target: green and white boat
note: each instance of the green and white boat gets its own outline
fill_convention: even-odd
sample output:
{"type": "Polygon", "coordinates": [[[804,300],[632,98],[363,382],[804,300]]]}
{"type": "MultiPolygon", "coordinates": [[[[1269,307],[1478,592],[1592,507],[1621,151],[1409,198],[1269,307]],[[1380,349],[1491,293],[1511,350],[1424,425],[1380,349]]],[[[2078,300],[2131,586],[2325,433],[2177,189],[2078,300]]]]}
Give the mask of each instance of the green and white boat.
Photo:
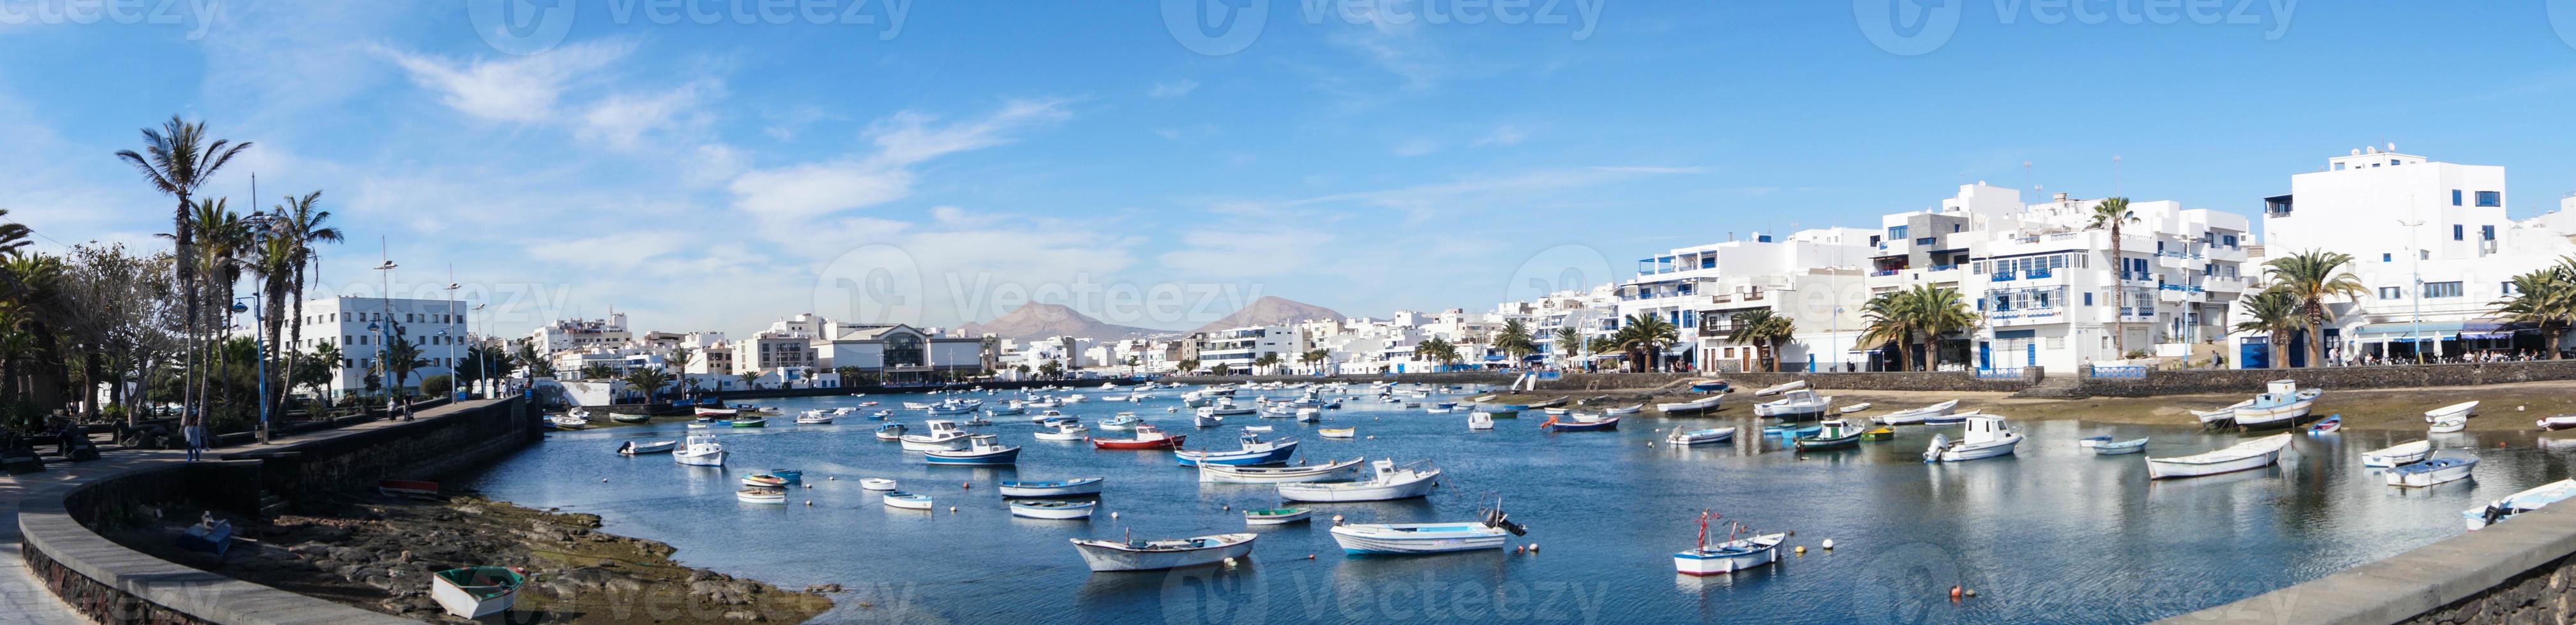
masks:
{"type": "Polygon", "coordinates": [[[1280,525],[1308,521],[1313,509],[1300,507],[1261,509],[1247,509],[1243,513],[1247,526],[1280,525]]]}

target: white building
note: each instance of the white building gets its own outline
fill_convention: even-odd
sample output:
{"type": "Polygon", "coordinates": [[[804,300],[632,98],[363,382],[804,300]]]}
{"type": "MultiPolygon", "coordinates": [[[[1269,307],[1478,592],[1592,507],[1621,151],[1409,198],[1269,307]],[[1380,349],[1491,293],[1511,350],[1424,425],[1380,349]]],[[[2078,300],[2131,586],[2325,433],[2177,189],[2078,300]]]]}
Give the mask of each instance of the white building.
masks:
{"type": "Polygon", "coordinates": [[[1202,368],[1212,368],[1218,365],[1224,365],[1237,372],[1252,370],[1254,362],[1266,354],[1276,354],[1282,364],[1293,363],[1296,356],[1307,348],[1301,334],[1295,326],[1252,326],[1208,332],[1201,339],[1198,355],[1202,368]]]}
{"type": "MultiPolygon", "coordinates": [[[[1814,334],[1820,340],[1779,346],[1783,370],[1804,369],[1808,350],[1822,347],[1828,355],[1838,343],[1827,329],[1834,324],[1835,296],[1850,297],[1846,313],[1866,297],[1853,293],[1859,271],[1872,253],[1872,231],[1848,228],[1802,230],[1785,237],[1756,233],[1749,239],[1675,249],[1663,255],[1639,260],[1638,277],[1617,286],[1614,314],[1596,317],[1585,329],[1592,337],[1612,333],[1631,315],[1660,316],[1676,328],[1679,340],[1664,354],[1659,367],[1682,366],[1703,370],[1758,370],[1756,348],[1732,339],[1732,316],[1759,308],[1791,317],[1802,333],[1814,334]]],[[[1541,327],[1560,327],[1562,323],[1542,315],[1541,327]]],[[[1841,329],[1857,332],[1856,322],[1841,329]]],[[[1831,367],[1830,355],[1818,367],[1831,367]]]]}
{"type": "Polygon", "coordinates": [[[582,349],[594,347],[612,347],[623,346],[634,338],[627,328],[625,314],[613,312],[608,318],[591,320],[573,319],[561,320],[531,332],[527,338],[541,355],[550,355],[557,351],[582,349]]]}
{"type": "MultiPolygon", "coordinates": [[[[2576,219],[2561,211],[2518,222],[2509,218],[2505,167],[2455,164],[2397,152],[2391,147],[2357,149],[2329,159],[2324,170],[2291,176],[2291,193],[2265,198],[2265,255],[2276,259],[2310,250],[2341,252],[2355,258],[2350,270],[2371,292],[2358,301],[2333,303],[2338,321],[2321,332],[2328,358],[2415,358],[2418,345],[2428,356],[2455,355],[2468,351],[2538,349],[2541,342],[2529,331],[2518,334],[2504,320],[2493,317],[2493,303],[2508,296],[2512,277],[2549,265],[2576,251],[2568,236],[2576,233],[2576,219]]],[[[2268,365],[2267,337],[2237,336],[2239,366],[2268,365]]],[[[2292,364],[2305,365],[2305,338],[2293,344],[2292,364]]]]}
{"type": "Polygon", "coordinates": [[[296,349],[310,352],[327,342],[338,346],[342,359],[329,386],[334,396],[365,392],[368,373],[379,373],[381,387],[397,386],[390,377],[383,377],[380,360],[384,346],[395,340],[408,341],[419,348],[419,358],[427,365],[414,370],[399,384],[402,388],[417,389],[424,378],[454,373],[454,368],[473,341],[468,335],[464,304],[447,300],[389,299],[358,297],[327,297],[305,301],[303,318],[299,319],[303,341],[296,349]]]}

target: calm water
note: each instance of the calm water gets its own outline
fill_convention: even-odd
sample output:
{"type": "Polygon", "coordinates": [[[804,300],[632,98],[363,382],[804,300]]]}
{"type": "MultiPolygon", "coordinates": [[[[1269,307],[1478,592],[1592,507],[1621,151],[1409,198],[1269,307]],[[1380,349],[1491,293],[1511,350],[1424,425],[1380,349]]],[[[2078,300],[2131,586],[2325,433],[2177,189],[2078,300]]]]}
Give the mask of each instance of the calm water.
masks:
{"type": "MultiPolygon", "coordinates": [[[[1327,414],[1327,426],[1353,426],[1374,439],[1324,440],[1291,420],[1229,417],[1229,427],[1197,431],[1169,391],[1147,404],[1080,403],[1063,410],[1092,422],[1126,409],[1191,438],[1190,448],[1228,447],[1242,424],[1270,425],[1301,440],[1306,458],[1430,458],[1447,472],[1440,490],[1424,501],[1318,505],[1317,522],[1263,529],[1249,566],[1234,569],[1092,575],[1065,540],[1074,537],[1172,537],[1246,531],[1236,511],[1278,504],[1269,486],[1202,484],[1162,452],[1096,451],[1087,443],[1034,441],[1024,416],[996,418],[1004,443],[1026,446],[1016,470],[933,467],[870,434],[876,422],[847,416],[841,424],[720,430],[733,466],[720,470],[676,466],[667,456],[624,458],[611,453],[622,440],[681,438],[681,424],[557,434],[465,481],[500,500],[604,515],[610,532],[670,542],[681,561],[796,588],[824,581],[850,588],[825,621],[1087,622],[1258,623],[1437,621],[1660,622],[2137,622],[2209,607],[2328,574],[2460,533],[2459,510],[2570,474],[2564,451],[2542,449],[2528,432],[2439,439],[2441,445],[2485,447],[2473,479],[2426,489],[2394,489],[2358,461],[2360,452],[2408,440],[2406,433],[2358,432],[2299,438],[2281,468],[2150,484],[2140,455],[2097,457],[2073,442],[2086,435],[2153,436],[2150,455],[2181,455],[2231,445],[2239,436],[2186,429],[2100,426],[2069,422],[2019,423],[2030,438],[2012,458],[1925,466],[1918,455],[1932,434],[1957,428],[1904,427],[1895,441],[1803,456],[1756,435],[1725,445],[1680,450],[1660,444],[1659,428],[1708,425],[1709,419],[1630,418],[1616,433],[1545,433],[1538,417],[1499,421],[1495,431],[1468,432],[1463,414],[1430,415],[1357,400],[1327,414]],[[1542,549],[1533,555],[1496,551],[1397,559],[1342,557],[1326,530],[1332,513],[1359,522],[1463,521],[1498,494],[1542,549]],[[1694,514],[1704,507],[1764,530],[1791,530],[1809,553],[1745,574],[1704,579],[1675,575],[1668,556],[1694,542],[1694,514]],[[1109,487],[1094,521],[1045,521],[1011,518],[992,485],[998,479],[1040,480],[1105,475],[1109,487]],[[787,507],[737,503],[737,478],[773,467],[804,469],[808,484],[787,507]],[[887,476],[937,498],[937,513],[885,509],[855,479],[887,476]],[[1962,605],[1945,598],[1956,582],[1981,592],[1962,605]]],[[[859,402],[843,397],[762,401],[789,411],[859,402]]],[[[1722,421],[1750,427],[1749,409],[1731,401],[1722,421]]],[[[918,426],[922,414],[898,409],[895,420],[918,426]]],[[[869,396],[892,407],[917,396],[869,396]]]]}

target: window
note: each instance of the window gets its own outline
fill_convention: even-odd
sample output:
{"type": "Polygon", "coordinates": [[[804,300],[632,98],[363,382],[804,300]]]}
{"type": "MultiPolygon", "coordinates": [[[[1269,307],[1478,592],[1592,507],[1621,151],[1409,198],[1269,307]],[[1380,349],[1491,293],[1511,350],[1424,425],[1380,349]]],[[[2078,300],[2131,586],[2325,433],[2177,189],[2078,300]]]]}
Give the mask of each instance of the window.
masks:
{"type": "Polygon", "coordinates": [[[2496,240],[2496,227],[2493,225],[2482,225],[2481,228],[2482,239],[2486,241],[2492,241],[2496,240]]]}
{"type": "Polygon", "coordinates": [[[1893,226],[1887,228],[1887,239],[1892,241],[1897,240],[1904,240],[1910,238],[1908,235],[1908,226],[1893,226]]]}
{"type": "Polygon", "coordinates": [[[2335,163],[2333,168],[2337,171],[2341,171],[2346,168],[2346,164],[2342,163],[2335,163]]]}
{"type": "Polygon", "coordinates": [[[2476,206],[2481,207],[2501,207],[2501,193],[2497,191],[2480,191],[2476,193],[2476,206]]]}
{"type": "Polygon", "coordinates": [[[2093,295],[2092,291],[2083,293],[2082,302],[2084,306],[2092,306],[2094,301],[2093,295]]]}
{"type": "Polygon", "coordinates": [[[2454,189],[2452,192],[2452,202],[2454,206],[2461,206],[2463,203],[2463,191],[2459,189],[2454,189]]]}
{"type": "Polygon", "coordinates": [[[2461,297],[2464,293],[2462,282],[2448,282],[2426,283],[2423,286],[2425,298],[2452,298],[2461,297]]]}
{"type": "Polygon", "coordinates": [[[1919,238],[1914,241],[1914,244],[1920,246],[1928,246],[1937,244],[1938,240],[1936,237],[1925,237],[1923,238],[1919,238]]]}
{"type": "Polygon", "coordinates": [[[2379,298],[2385,300],[2390,300],[2401,299],[2403,296],[2401,287],[2381,287],[2379,290],[2379,298]]]}
{"type": "Polygon", "coordinates": [[[2455,241],[2465,240],[2465,226],[2462,224],[2454,224],[2453,231],[2453,237],[2455,241]]]}
{"type": "Polygon", "coordinates": [[[2222,238],[2224,245],[2231,248],[2238,246],[2238,238],[2234,235],[2224,235],[2222,238]]]}
{"type": "Polygon", "coordinates": [[[2512,282],[2509,281],[2501,283],[2500,292],[2503,296],[2515,296],[2520,294],[2517,285],[2512,282]]]}

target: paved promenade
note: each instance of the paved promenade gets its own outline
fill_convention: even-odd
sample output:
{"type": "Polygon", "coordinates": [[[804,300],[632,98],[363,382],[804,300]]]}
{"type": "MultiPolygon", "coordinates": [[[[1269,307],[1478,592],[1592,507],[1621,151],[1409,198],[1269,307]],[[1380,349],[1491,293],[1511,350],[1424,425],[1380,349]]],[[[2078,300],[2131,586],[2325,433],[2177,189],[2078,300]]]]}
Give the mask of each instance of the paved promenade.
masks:
{"type": "MultiPolygon", "coordinates": [[[[0,476],[0,625],[31,623],[54,624],[85,624],[94,622],[59,599],[37,579],[22,558],[18,513],[21,502],[39,497],[59,497],[92,479],[140,468],[185,462],[184,450],[121,450],[106,453],[100,461],[49,464],[44,472],[18,476],[0,476]]],[[[378,421],[358,425],[282,437],[265,446],[254,444],[219,449],[207,453],[209,460],[217,455],[333,438],[390,426],[402,422],[378,421]]],[[[419,411],[420,419],[492,403],[488,399],[419,411]]]]}

